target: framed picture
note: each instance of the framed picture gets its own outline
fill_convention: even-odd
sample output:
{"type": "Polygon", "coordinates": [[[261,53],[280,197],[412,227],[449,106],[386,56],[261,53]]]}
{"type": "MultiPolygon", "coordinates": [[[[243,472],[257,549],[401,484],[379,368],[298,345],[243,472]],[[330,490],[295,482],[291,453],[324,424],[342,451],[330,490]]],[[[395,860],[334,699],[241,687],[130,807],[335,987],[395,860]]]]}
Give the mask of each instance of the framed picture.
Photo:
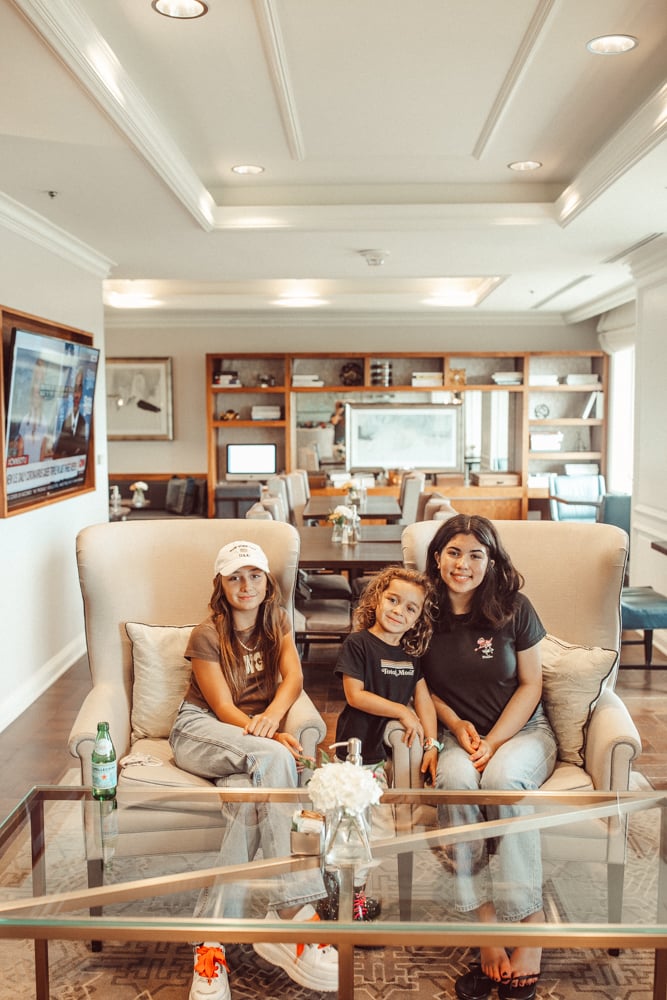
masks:
{"type": "Polygon", "coordinates": [[[172,365],[172,358],[106,358],[107,407],[107,440],[173,440],[172,365]]]}

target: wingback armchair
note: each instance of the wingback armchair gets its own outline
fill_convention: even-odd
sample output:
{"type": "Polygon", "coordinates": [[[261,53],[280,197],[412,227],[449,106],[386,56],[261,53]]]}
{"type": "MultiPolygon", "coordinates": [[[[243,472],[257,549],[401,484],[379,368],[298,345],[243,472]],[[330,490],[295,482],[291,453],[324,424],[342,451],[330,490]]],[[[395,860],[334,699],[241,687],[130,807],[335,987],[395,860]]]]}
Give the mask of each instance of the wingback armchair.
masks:
{"type": "MultiPolygon", "coordinates": [[[[559,742],[559,757],[554,773],[541,788],[546,791],[629,790],[632,762],[641,751],[639,734],[623,702],[614,691],[618,668],[621,632],[620,599],[628,546],[627,534],[615,526],[595,523],[505,520],[493,522],[504,545],[525,580],[524,592],[535,606],[550,636],[543,643],[545,686],[544,700],[559,742]]],[[[608,872],[608,902],[610,919],[620,919],[625,851],[623,824],[596,820],[543,831],[544,856],[606,861],[608,872]]],[[[396,723],[390,723],[384,736],[392,747],[395,786],[418,787],[421,783],[419,752],[410,752],[402,740],[402,728],[396,723]]],[[[407,567],[425,570],[428,546],[442,522],[424,521],[405,527],[402,537],[403,561],[407,567]]]]}
{"type": "MultiPolygon", "coordinates": [[[[91,757],[98,719],[108,720],[119,760],[131,754],[134,761],[119,769],[119,789],[213,787],[208,781],[176,767],[167,738],[189,678],[189,663],[182,657],[191,627],[206,618],[212,588],[214,559],[220,547],[236,539],[247,539],[261,546],[280,585],[286,609],[292,620],[299,550],[299,533],[291,525],[271,520],[204,519],[197,521],[161,520],[102,524],[84,528],[77,537],[77,560],[84,605],[87,646],[92,685],[73,726],[69,741],[70,752],[80,761],[82,784],[91,785],[91,757]]],[[[149,803],[124,808],[119,798],[116,856],[218,850],[221,841],[222,821],[219,804],[213,799],[155,809],[149,803]]],[[[288,714],[285,727],[299,738],[306,754],[313,756],[327,729],[309,697],[303,692],[288,714]]],[[[90,885],[99,884],[102,876],[102,852],[92,809],[84,810],[90,885]]],[[[238,785],[249,779],[240,775],[238,785]]]]}

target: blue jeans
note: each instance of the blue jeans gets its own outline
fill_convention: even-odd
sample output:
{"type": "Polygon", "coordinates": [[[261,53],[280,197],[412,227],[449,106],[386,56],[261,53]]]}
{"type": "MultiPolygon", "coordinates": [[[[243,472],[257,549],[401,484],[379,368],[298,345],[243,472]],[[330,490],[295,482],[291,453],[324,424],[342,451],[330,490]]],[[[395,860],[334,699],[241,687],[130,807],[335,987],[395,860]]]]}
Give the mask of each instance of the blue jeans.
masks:
{"type": "MultiPolygon", "coordinates": [[[[219,721],[211,711],[183,702],[173,725],[169,739],[176,764],[181,768],[210,780],[220,787],[242,787],[293,788],[299,784],[294,756],[283,746],[274,740],[247,734],[239,727],[219,721]]],[[[221,808],[224,824],[218,865],[241,865],[252,861],[260,848],[265,859],[290,855],[290,831],[292,814],[297,807],[296,803],[235,803],[223,802],[221,808]]],[[[275,877],[271,888],[271,905],[289,907],[302,905],[326,895],[320,870],[314,869],[275,877]]],[[[246,893],[259,883],[253,881],[229,884],[201,892],[194,916],[241,916],[248,912],[245,903],[246,893]]]]}
{"type": "MultiPolygon", "coordinates": [[[[493,902],[499,919],[517,922],[542,909],[542,869],[539,831],[501,835],[491,841],[484,839],[451,845],[445,851],[452,859],[455,871],[455,905],[462,913],[476,910],[484,903],[493,902]],[[493,875],[489,862],[491,842],[495,848],[493,875]]],[[[536,790],[546,781],[555,766],[557,749],[554,734],[540,706],[523,728],[496,751],[482,773],[478,772],[452,734],[446,731],[439,737],[445,746],[438,758],[436,788],[444,790],[536,790]]],[[[462,804],[438,807],[439,827],[450,827],[529,814],[531,806],[482,806],[462,804]]]]}

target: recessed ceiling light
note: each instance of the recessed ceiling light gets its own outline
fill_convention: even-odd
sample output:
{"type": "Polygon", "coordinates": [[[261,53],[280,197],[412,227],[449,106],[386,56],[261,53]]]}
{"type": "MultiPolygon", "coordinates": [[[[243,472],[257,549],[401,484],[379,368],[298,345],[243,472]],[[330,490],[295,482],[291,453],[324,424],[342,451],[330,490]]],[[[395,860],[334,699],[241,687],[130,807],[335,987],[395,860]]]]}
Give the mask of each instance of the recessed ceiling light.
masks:
{"type": "Polygon", "coordinates": [[[533,160],[526,160],[522,161],[515,161],[508,164],[508,168],[518,172],[533,171],[541,168],[543,164],[539,161],[533,160]]]}
{"type": "Polygon", "coordinates": [[[151,6],[158,13],[167,17],[185,19],[191,19],[200,17],[206,14],[208,10],[207,4],[201,0],[152,0],[151,6]]]}
{"type": "Polygon", "coordinates": [[[236,165],[231,168],[232,172],[242,175],[257,175],[263,173],[265,168],[259,165],[245,164],[236,165]]]}
{"type": "Polygon", "coordinates": [[[623,54],[632,50],[638,45],[638,39],[633,36],[622,34],[607,35],[599,36],[587,42],[586,46],[587,50],[593,54],[602,55],[612,55],[623,54]]]}

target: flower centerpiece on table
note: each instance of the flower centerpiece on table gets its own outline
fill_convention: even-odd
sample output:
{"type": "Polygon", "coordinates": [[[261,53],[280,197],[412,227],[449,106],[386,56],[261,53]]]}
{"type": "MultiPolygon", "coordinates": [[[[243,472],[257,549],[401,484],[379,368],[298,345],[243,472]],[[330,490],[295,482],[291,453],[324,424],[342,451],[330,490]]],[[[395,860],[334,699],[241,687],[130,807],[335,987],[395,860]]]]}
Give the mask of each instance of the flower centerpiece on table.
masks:
{"type": "Polygon", "coordinates": [[[343,536],[343,530],[345,526],[351,524],[354,515],[353,511],[350,507],[343,505],[338,505],[328,514],[328,521],[333,525],[333,541],[341,541],[343,536]]]}
{"type": "Polygon", "coordinates": [[[326,862],[334,865],[351,864],[357,866],[371,861],[367,810],[380,802],[382,790],[372,770],[347,762],[326,763],[315,771],[307,787],[314,809],[325,815],[325,837],[324,854],[326,862]]]}
{"type": "Polygon", "coordinates": [[[130,491],[133,495],[133,501],[132,499],[133,506],[138,507],[145,505],[146,501],[145,494],[148,489],[148,485],[143,481],[136,481],[129,486],[130,491]]]}
{"type": "Polygon", "coordinates": [[[369,807],[380,803],[382,788],[376,779],[372,768],[362,767],[346,761],[325,763],[315,770],[307,786],[308,794],[315,809],[325,814],[338,810],[351,814],[363,812],[369,807]]]}

